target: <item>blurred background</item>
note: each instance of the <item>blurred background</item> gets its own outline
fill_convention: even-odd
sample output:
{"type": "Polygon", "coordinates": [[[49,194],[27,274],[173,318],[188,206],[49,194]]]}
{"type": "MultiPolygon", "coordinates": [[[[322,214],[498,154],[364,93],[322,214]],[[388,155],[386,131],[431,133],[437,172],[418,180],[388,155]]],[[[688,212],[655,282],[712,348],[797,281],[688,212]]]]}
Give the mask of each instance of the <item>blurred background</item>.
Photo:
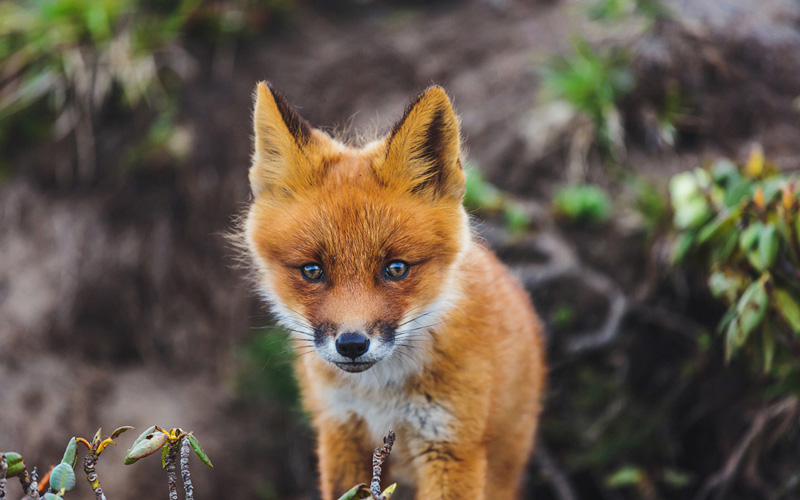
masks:
{"type": "MultiPolygon", "coordinates": [[[[123,425],[177,427],[194,431],[216,467],[193,471],[199,498],[246,496],[258,500],[317,498],[312,436],[299,406],[285,341],[254,294],[238,255],[225,237],[249,201],[247,174],[251,145],[251,95],[257,81],[268,79],[315,125],[355,139],[387,131],[412,96],[432,82],[444,85],[457,105],[469,153],[467,206],[476,218],[477,230],[523,280],[547,326],[550,376],[538,448],[531,460],[523,498],[562,500],[799,498],[800,287],[800,4],[795,0],[348,0],[13,0],[0,3],[0,449],[17,451],[42,470],[59,460],[68,439],[123,425]]],[[[127,468],[121,458],[134,437],[125,435],[101,459],[97,469],[109,500],[166,497],[166,484],[155,458],[127,468]]],[[[78,487],[68,498],[92,497],[80,472],[78,487]]]]}

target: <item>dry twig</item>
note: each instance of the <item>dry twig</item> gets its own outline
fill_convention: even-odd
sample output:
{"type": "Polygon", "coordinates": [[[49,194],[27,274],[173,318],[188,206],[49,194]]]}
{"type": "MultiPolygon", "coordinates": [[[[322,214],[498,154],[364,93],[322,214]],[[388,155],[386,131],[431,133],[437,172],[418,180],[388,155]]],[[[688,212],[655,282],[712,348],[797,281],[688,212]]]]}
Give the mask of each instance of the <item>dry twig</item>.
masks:
{"type": "Polygon", "coordinates": [[[537,445],[538,449],[537,458],[540,466],[551,481],[554,492],[559,500],[578,500],[578,497],[568,479],[566,475],[561,471],[545,446],[541,443],[537,445]]]}
{"type": "Polygon", "coordinates": [[[4,500],[5,498],[6,477],[7,469],[7,463],[6,459],[5,454],[0,454],[0,500],[4,500]]]}
{"type": "Polygon", "coordinates": [[[378,500],[383,499],[380,484],[382,469],[382,465],[389,456],[396,437],[395,432],[390,430],[384,440],[383,446],[375,449],[373,456],[373,476],[370,487],[370,490],[374,498],[378,500]]]}
{"type": "Polygon", "coordinates": [[[169,492],[169,500],[178,500],[177,485],[176,460],[178,452],[177,446],[170,445],[164,459],[165,468],[167,472],[169,492]]]}
{"type": "Polygon", "coordinates": [[[693,500],[703,500],[716,488],[721,487],[720,494],[716,496],[723,499],[725,491],[735,475],[750,445],[763,431],[766,424],[772,419],[787,413],[797,412],[800,405],[797,397],[789,396],[759,411],[753,419],[750,427],[729,456],[721,470],[708,478],[695,496],[693,500]]]}
{"type": "Polygon", "coordinates": [[[191,449],[188,437],[184,437],[181,441],[180,456],[180,467],[182,480],[184,485],[185,495],[185,500],[193,500],[193,488],[189,468],[189,457],[191,449]]]}
{"type": "Polygon", "coordinates": [[[29,474],[26,468],[19,477],[25,496],[28,500],[37,500],[40,498],[38,488],[38,476],[36,467],[35,466],[30,474],[29,474]]]}
{"type": "Polygon", "coordinates": [[[106,498],[99,482],[99,477],[95,468],[98,459],[97,455],[91,454],[87,454],[84,458],[84,472],[97,500],[106,500],[106,498]]]}

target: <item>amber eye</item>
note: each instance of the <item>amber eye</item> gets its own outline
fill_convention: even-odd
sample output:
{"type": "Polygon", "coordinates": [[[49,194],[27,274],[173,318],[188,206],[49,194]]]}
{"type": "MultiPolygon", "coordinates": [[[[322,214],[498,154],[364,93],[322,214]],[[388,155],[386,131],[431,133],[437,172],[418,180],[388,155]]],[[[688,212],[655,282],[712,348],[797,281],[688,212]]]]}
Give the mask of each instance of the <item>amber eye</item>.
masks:
{"type": "Polygon", "coordinates": [[[410,266],[405,262],[396,260],[388,263],[385,269],[385,274],[387,278],[394,279],[401,279],[407,276],[410,266]]]}
{"type": "Polygon", "coordinates": [[[301,270],[302,274],[307,280],[312,281],[319,281],[323,276],[323,272],[322,268],[317,264],[313,263],[309,263],[301,266],[301,270]]]}

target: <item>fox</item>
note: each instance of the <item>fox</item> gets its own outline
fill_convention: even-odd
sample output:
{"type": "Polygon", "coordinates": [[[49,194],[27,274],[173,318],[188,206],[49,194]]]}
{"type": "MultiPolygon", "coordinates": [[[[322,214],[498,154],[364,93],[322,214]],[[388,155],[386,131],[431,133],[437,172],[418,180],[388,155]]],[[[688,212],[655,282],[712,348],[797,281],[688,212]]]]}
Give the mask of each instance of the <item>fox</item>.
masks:
{"type": "Polygon", "coordinates": [[[294,363],[302,400],[316,435],[321,499],[332,500],[372,476],[372,449],[391,428],[398,440],[387,467],[391,478],[426,500],[507,500],[518,498],[541,414],[546,371],[542,327],[524,287],[474,233],[462,201],[466,190],[460,123],[445,89],[434,84],[414,98],[387,135],[353,145],[309,124],[269,82],[259,82],[254,93],[254,149],[248,174],[252,195],[243,221],[243,237],[252,262],[255,286],[299,353],[294,363]]]}

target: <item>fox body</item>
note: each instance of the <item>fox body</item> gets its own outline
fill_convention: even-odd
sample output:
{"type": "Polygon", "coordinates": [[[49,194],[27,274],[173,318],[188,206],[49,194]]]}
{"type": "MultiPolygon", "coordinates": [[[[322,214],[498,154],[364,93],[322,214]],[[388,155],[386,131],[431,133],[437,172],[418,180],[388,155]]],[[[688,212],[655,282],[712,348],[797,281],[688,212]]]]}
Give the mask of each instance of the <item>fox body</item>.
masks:
{"type": "Polygon", "coordinates": [[[295,363],[304,402],[317,432],[322,499],[331,500],[371,476],[371,450],[391,428],[399,436],[388,467],[392,477],[414,484],[418,497],[432,500],[516,498],[533,443],[544,383],[545,366],[540,325],[525,292],[494,255],[474,240],[462,202],[465,187],[458,121],[446,92],[435,86],[418,95],[389,134],[359,148],[343,144],[305,122],[271,86],[262,82],[257,88],[254,114],[255,150],[249,176],[254,198],[245,222],[245,235],[260,290],[302,354],[295,363]]]}

